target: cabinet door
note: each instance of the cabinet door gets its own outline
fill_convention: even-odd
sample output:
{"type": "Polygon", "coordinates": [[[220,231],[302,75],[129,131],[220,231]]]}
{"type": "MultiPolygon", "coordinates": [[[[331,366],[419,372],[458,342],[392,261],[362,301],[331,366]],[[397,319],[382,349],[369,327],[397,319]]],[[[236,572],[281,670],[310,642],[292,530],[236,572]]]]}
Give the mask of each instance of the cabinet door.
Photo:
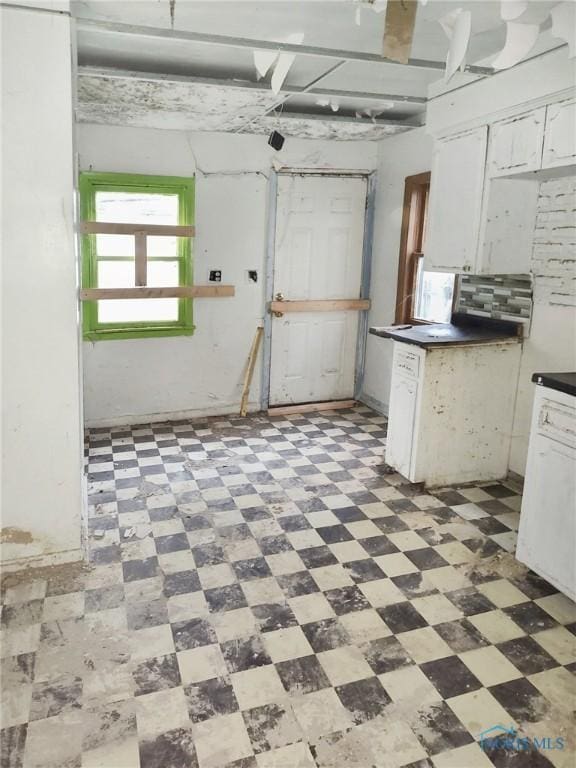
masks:
{"type": "Polygon", "coordinates": [[[490,127],[490,133],[488,163],[488,176],[492,177],[522,172],[539,170],[541,166],[545,117],[545,106],[530,112],[497,122],[490,127]]]}
{"type": "Polygon", "coordinates": [[[416,380],[402,375],[393,370],[390,400],[389,418],[386,451],[386,462],[406,478],[410,478],[410,472],[413,446],[418,384],[416,380]]]}
{"type": "Polygon", "coordinates": [[[547,106],[542,168],[548,168],[576,164],[576,100],[572,99],[547,106]]]}
{"type": "Polygon", "coordinates": [[[573,599],[576,599],[576,503],[576,488],[574,468],[576,464],[576,450],[538,434],[530,443],[530,453],[523,498],[518,541],[517,558],[573,599]]]}
{"type": "Polygon", "coordinates": [[[432,166],[430,200],[425,248],[425,269],[433,271],[443,271],[460,273],[474,271],[478,241],[485,168],[488,126],[483,127],[437,141],[435,146],[432,166]]]}
{"type": "Polygon", "coordinates": [[[530,272],[539,188],[539,180],[520,178],[493,177],[486,179],[478,256],[475,273],[480,274],[520,274],[530,272]]]}

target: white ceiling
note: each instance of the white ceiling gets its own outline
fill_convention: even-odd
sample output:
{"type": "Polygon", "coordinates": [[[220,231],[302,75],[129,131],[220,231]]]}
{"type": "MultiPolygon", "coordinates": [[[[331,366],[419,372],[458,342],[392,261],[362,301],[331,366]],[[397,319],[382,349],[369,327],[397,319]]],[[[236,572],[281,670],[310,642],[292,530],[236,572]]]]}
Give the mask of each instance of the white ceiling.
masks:
{"type": "MultiPolygon", "coordinates": [[[[269,75],[258,83],[251,47],[235,47],[139,34],[135,30],[103,28],[92,22],[142,26],[162,30],[171,30],[170,0],[77,0],[71,4],[78,21],[79,97],[78,118],[85,121],[181,129],[268,132],[272,124],[287,134],[336,138],[380,138],[423,121],[427,86],[442,77],[442,70],[375,62],[349,61],[316,85],[314,94],[294,94],[337,63],[336,59],[298,54],[278,99],[269,88],[269,75]],[[317,104],[327,90],[347,93],[328,97],[337,103],[338,111],[317,104]],[[264,114],[286,97],[281,116],[264,114]],[[417,97],[421,100],[405,102],[401,97],[417,97]],[[373,115],[356,116],[368,108],[373,115]]],[[[377,13],[362,2],[361,25],[355,23],[357,3],[352,0],[259,0],[174,0],[174,34],[189,32],[265,41],[283,41],[291,33],[304,32],[304,45],[381,55],[385,12],[377,13]]],[[[505,26],[500,17],[500,3],[493,0],[462,0],[461,5],[472,11],[472,34],[466,63],[487,66],[505,43],[505,26]]],[[[460,5],[444,0],[431,0],[425,5],[419,4],[411,58],[444,62],[449,43],[437,19],[460,5]]],[[[542,22],[558,0],[530,0],[531,21],[542,22]]],[[[543,31],[530,56],[558,46],[562,42],[543,31]]]]}

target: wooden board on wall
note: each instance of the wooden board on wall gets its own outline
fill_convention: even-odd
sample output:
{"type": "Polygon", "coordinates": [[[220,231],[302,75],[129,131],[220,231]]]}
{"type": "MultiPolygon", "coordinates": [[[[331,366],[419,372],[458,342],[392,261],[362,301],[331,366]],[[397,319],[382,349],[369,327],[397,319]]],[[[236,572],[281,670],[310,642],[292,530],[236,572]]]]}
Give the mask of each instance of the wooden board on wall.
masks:
{"type": "Polygon", "coordinates": [[[195,233],[195,227],[187,225],[160,225],[105,222],[85,221],[80,223],[80,230],[82,234],[117,234],[134,235],[139,234],[151,236],[166,236],[193,237],[195,233]]]}
{"type": "Polygon", "coordinates": [[[270,306],[270,312],[300,312],[353,311],[366,310],[370,308],[370,299],[331,299],[329,300],[299,300],[271,301],[270,306]]]}
{"type": "Polygon", "coordinates": [[[216,285],[214,286],[190,286],[158,287],[142,286],[131,288],[93,288],[80,290],[80,298],[84,301],[90,301],[108,299],[166,298],[214,298],[231,297],[235,295],[235,287],[231,285],[216,285]]]}

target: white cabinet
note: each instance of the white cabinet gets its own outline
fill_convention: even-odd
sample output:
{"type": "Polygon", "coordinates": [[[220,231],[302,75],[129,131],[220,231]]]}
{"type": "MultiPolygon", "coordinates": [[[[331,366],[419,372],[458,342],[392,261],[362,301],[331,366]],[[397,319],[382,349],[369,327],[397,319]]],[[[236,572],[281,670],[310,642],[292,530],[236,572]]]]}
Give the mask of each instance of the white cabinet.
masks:
{"type": "Polygon", "coordinates": [[[486,155],[488,126],[483,127],[438,140],[435,145],[432,165],[430,198],[425,246],[425,269],[460,273],[473,271],[478,247],[486,155]]]}
{"type": "Polygon", "coordinates": [[[474,270],[475,274],[520,274],[529,272],[532,252],[539,190],[539,184],[537,180],[522,178],[494,177],[486,179],[481,221],[481,226],[476,265],[474,270]]]}
{"type": "Polygon", "coordinates": [[[487,176],[491,177],[538,170],[541,166],[543,145],[546,107],[543,107],[497,122],[490,126],[490,135],[487,168],[487,176]]]}
{"type": "Polygon", "coordinates": [[[572,599],[576,601],[576,405],[574,397],[545,387],[537,387],[534,404],[516,557],[572,599]]]}
{"type": "Polygon", "coordinates": [[[540,106],[476,128],[439,138],[435,142],[432,165],[430,199],[425,246],[424,263],[427,270],[460,273],[489,274],[524,273],[530,271],[539,182],[553,174],[572,173],[576,168],[576,99],[569,99],[544,106],[540,106]]]}
{"type": "Polygon", "coordinates": [[[572,99],[552,104],[547,107],[542,166],[544,169],[569,165],[576,163],[576,100],[572,99]]]}
{"type": "Polygon", "coordinates": [[[431,487],[466,482],[499,479],[507,474],[515,395],[521,345],[517,340],[472,345],[441,345],[427,349],[394,341],[394,352],[386,456],[387,463],[412,482],[422,482],[431,487]]]}
{"type": "Polygon", "coordinates": [[[402,348],[406,345],[395,345],[394,356],[394,369],[391,387],[390,400],[390,409],[397,417],[389,421],[387,439],[387,460],[390,465],[395,467],[399,473],[407,477],[410,473],[412,454],[412,438],[417,407],[419,355],[414,350],[402,348]]]}

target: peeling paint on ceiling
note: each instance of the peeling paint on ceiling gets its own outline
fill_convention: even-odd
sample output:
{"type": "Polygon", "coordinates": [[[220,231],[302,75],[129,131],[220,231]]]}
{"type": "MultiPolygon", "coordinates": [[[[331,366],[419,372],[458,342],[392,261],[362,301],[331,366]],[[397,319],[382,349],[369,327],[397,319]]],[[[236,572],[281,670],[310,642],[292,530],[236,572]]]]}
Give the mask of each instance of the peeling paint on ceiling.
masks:
{"type": "Polygon", "coordinates": [[[215,131],[226,131],[233,130],[275,104],[276,98],[272,93],[243,89],[199,84],[132,81],[101,77],[80,77],[78,84],[78,118],[84,122],[90,121],[158,128],[215,131]]]}
{"type": "Polygon", "coordinates": [[[266,133],[273,129],[278,130],[285,135],[299,138],[345,140],[380,140],[394,134],[410,130],[413,126],[384,126],[372,123],[366,120],[355,122],[349,122],[331,121],[328,116],[324,121],[317,118],[306,119],[296,118],[278,118],[271,116],[260,119],[249,128],[253,133],[266,133]]]}
{"type": "Polygon", "coordinates": [[[78,99],[76,115],[79,122],[83,122],[174,130],[231,132],[243,128],[248,133],[266,134],[273,128],[289,136],[304,138],[347,140],[378,140],[402,131],[409,130],[411,126],[385,126],[366,120],[347,122],[330,120],[330,115],[324,120],[316,118],[292,118],[280,115],[261,116],[278,101],[272,92],[196,83],[124,80],[115,78],[82,76],[78,80],[78,99]]]}

